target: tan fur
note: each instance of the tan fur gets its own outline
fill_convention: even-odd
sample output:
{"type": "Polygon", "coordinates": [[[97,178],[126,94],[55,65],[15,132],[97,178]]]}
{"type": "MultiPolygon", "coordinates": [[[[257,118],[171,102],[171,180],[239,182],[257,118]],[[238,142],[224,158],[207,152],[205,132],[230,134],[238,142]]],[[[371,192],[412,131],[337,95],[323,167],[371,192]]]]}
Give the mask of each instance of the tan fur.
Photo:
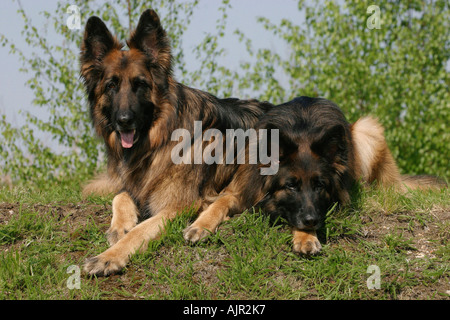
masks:
{"type": "Polygon", "coordinates": [[[237,197],[232,194],[228,194],[217,198],[217,200],[213,203],[204,211],[200,215],[193,224],[184,230],[184,238],[189,241],[196,242],[204,238],[211,233],[214,233],[217,229],[219,225],[231,215],[234,208],[238,205],[238,201],[237,197]]]}
{"type": "Polygon", "coordinates": [[[439,178],[438,177],[422,175],[417,176],[403,175],[401,177],[401,182],[405,189],[419,189],[423,190],[432,189],[437,189],[446,188],[447,186],[446,182],[439,178]]]}
{"type": "Polygon", "coordinates": [[[355,152],[355,178],[367,183],[371,183],[375,181],[383,186],[401,186],[401,177],[396,164],[387,145],[384,135],[384,130],[380,123],[375,119],[371,117],[364,117],[355,122],[351,127],[353,140],[353,144],[355,152]]]}
{"type": "Polygon", "coordinates": [[[293,248],[294,252],[305,254],[315,254],[319,252],[322,248],[320,243],[317,237],[316,231],[312,231],[300,230],[296,228],[293,228],[293,248]]]}
{"type": "Polygon", "coordinates": [[[122,192],[114,197],[112,204],[113,218],[112,216],[111,225],[107,233],[108,241],[111,246],[118,242],[123,236],[136,226],[138,222],[139,212],[132,198],[126,192],[122,192]]]}
{"type": "Polygon", "coordinates": [[[97,195],[104,196],[110,194],[114,194],[118,192],[119,185],[113,178],[109,177],[107,173],[98,174],[94,179],[89,181],[87,185],[83,188],[82,192],[82,196],[85,198],[90,195],[97,195]]]}
{"type": "Polygon", "coordinates": [[[355,153],[355,178],[369,184],[375,182],[384,187],[393,187],[403,192],[409,189],[420,189],[441,188],[447,185],[438,178],[430,176],[415,176],[401,175],[385,139],[383,126],[374,118],[370,117],[362,117],[351,126],[353,142],[355,153]]]}

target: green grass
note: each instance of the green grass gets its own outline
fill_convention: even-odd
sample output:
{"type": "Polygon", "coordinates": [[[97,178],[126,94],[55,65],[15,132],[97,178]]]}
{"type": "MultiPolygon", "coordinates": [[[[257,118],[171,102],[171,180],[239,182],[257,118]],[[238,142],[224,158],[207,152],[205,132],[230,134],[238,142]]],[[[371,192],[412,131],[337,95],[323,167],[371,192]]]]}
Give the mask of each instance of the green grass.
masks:
{"type": "Polygon", "coordinates": [[[187,244],[182,237],[182,230],[196,218],[189,209],[167,225],[165,234],[158,240],[152,242],[146,252],[134,256],[121,274],[105,278],[88,277],[81,272],[80,289],[69,289],[67,284],[73,274],[66,272],[72,264],[81,268],[85,258],[98,254],[108,247],[105,235],[111,216],[111,198],[92,197],[82,200],[78,184],[70,183],[62,186],[49,186],[45,190],[17,188],[0,190],[0,299],[389,299],[448,299],[450,259],[450,199],[448,190],[429,192],[413,192],[403,195],[390,191],[364,190],[357,193],[352,204],[328,214],[325,227],[318,233],[324,248],[319,255],[311,257],[298,256],[292,252],[290,229],[282,223],[272,223],[262,214],[246,212],[227,221],[206,241],[195,245],[187,244]],[[371,264],[380,267],[381,289],[367,289],[367,279],[372,275],[366,271],[371,264]]]}

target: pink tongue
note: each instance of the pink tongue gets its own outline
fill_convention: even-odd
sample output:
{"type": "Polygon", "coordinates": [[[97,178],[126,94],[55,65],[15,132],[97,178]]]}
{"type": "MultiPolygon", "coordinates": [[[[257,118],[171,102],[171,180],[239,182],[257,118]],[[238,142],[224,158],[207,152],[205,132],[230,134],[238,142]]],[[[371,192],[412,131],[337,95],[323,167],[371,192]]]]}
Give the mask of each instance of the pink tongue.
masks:
{"type": "Polygon", "coordinates": [[[134,133],[133,131],[131,132],[120,132],[121,139],[121,143],[123,148],[131,148],[133,145],[134,137],[134,133]]]}

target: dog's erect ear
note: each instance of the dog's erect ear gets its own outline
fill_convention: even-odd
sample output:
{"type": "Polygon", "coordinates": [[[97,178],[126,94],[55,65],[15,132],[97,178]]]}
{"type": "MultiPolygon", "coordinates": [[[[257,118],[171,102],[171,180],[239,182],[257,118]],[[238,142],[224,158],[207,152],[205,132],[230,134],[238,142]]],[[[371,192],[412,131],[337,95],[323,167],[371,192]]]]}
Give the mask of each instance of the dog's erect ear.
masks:
{"type": "Polygon", "coordinates": [[[171,54],[170,43],[166,33],[162,27],[158,16],[154,10],[148,9],[141,16],[136,29],[127,43],[129,47],[137,49],[143,52],[154,62],[163,67],[165,71],[169,71],[171,67],[171,54]]]}
{"type": "MultiPolygon", "coordinates": [[[[295,143],[294,139],[282,128],[276,124],[269,122],[262,127],[267,130],[268,141],[274,140],[278,149],[279,159],[282,160],[293,153],[297,151],[298,147],[297,143],[295,143]],[[273,139],[272,136],[276,132],[278,137],[277,139],[273,139]]],[[[271,153],[270,144],[269,145],[269,153],[271,153]]]]}
{"type": "Polygon", "coordinates": [[[345,128],[341,125],[336,125],[328,130],[317,140],[311,145],[311,150],[321,156],[327,158],[330,162],[334,163],[337,159],[338,156],[342,156],[346,146],[345,128]]]}
{"type": "Polygon", "coordinates": [[[105,57],[107,53],[113,49],[120,49],[121,45],[117,41],[110,32],[104,23],[100,18],[94,16],[89,18],[86,24],[85,30],[84,37],[81,49],[81,59],[82,63],[86,63],[92,61],[101,61],[105,57]]]}
{"type": "Polygon", "coordinates": [[[299,146],[298,145],[287,133],[281,130],[280,129],[279,145],[280,161],[289,161],[288,157],[294,154],[297,154],[299,146]]]}
{"type": "Polygon", "coordinates": [[[87,20],[83,41],[81,47],[81,54],[80,58],[81,66],[81,75],[84,80],[91,104],[94,100],[94,92],[93,90],[99,81],[102,71],[102,62],[105,56],[112,50],[119,50],[123,47],[110,32],[104,23],[100,18],[93,16],[87,20]]]}

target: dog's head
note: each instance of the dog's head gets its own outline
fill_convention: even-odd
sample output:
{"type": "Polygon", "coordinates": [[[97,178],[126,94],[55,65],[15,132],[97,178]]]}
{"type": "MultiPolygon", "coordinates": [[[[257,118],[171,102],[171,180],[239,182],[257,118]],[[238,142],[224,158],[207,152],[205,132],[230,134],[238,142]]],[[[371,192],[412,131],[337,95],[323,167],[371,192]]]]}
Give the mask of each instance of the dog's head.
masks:
{"type": "Polygon", "coordinates": [[[81,49],[81,76],[84,81],[88,97],[94,127],[99,135],[104,137],[107,145],[112,149],[129,149],[149,136],[149,130],[154,128],[157,121],[167,109],[167,93],[171,75],[171,55],[169,41],[157,15],[153,10],[147,10],[141,16],[137,27],[127,42],[129,50],[122,50],[123,45],[114,37],[100,18],[92,16],[87,22],[81,49]]]}
{"type": "Polygon", "coordinates": [[[311,115],[311,111],[297,110],[292,105],[287,108],[276,108],[265,118],[269,120],[263,124],[266,129],[279,129],[279,144],[280,164],[278,172],[272,176],[267,176],[264,186],[264,192],[265,196],[259,204],[263,211],[274,217],[280,216],[287,220],[291,225],[303,230],[316,230],[321,227],[328,211],[336,202],[340,202],[343,187],[341,178],[346,174],[346,165],[348,154],[348,144],[346,126],[345,122],[336,121],[337,117],[332,117],[323,112],[323,109],[317,109],[317,114],[311,115]],[[332,121],[316,122],[315,118],[321,118],[321,115],[327,117],[332,121]]]}

